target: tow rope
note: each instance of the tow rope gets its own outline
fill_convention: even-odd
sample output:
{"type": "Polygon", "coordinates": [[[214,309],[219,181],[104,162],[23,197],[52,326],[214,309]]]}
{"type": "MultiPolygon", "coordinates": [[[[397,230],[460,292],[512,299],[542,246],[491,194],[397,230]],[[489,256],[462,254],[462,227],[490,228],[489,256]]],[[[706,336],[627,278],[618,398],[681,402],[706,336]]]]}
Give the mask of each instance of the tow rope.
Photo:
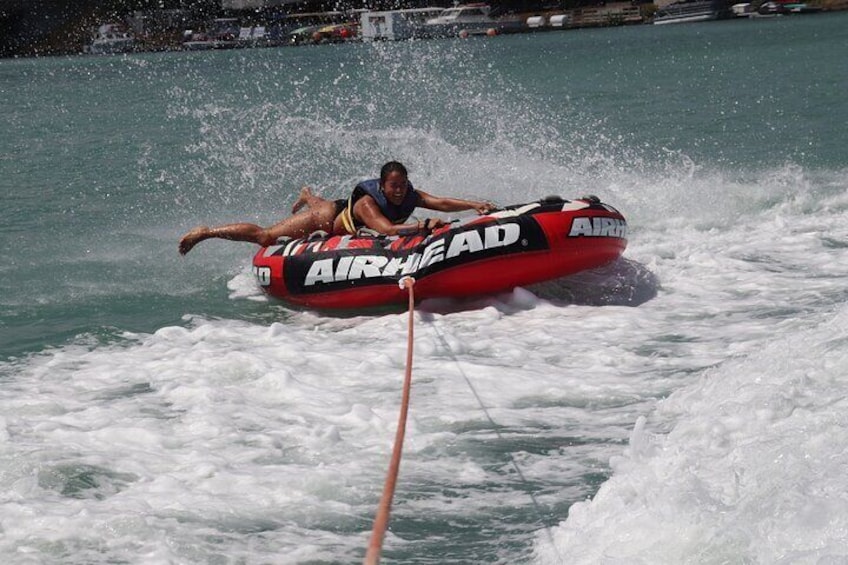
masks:
{"type": "Polygon", "coordinates": [[[385,533],[388,527],[389,517],[399,469],[405,432],[410,396],[413,354],[414,302],[414,293],[413,288],[415,281],[412,277],[402,277],[398,284],[401,288],[408,290],[408,331],[406,365],[401,404],[392,456],[386,478],[382,495],[374,521],[369,545],[364,560],[364,565],[379,565],[385,533]]]}
{"type": "MultiPolygon", "coordinates": [[[[406,364],[400,411],[392,455],[382,495],[374,521],[369,545],[363,563],[365,565],[379,565],[384,537],[388,526],[390,512],[399,470],[409,405],[413,354],[414,320],[414,290],[415,279],[407,276],[402,278],[398,283],[401,288],[408,290],[408,334],[406,364]]],[[[524,484],[540,523],[544,528],[548,541],[559,563],[564,563],[563,558],[557,546],[550,527],[545,519],[545,515],[528,481],[511,452],[509,452],[510,461],[520,480],[524,484]]],[[[436,334],[449,353],[497,437],[502,443],[504,439],[499,430],[500,426],[493,420],[488,409],[453,352],[447,340],[437,326],[432,324],[436,334]]]]}
{"type": "MultiPolygon", "coordinates": [[[[453,360],[459,373],[463,378],[500,443],[505,443],[505,439],[499,431],[501,426],[495,422],[473,383],[462,367],[443,333],[435,323],[431,322],[431,326],[447,352],[453,360]]],[[[539,524],[543,526],[549,543],[558,563],[565,563],[557,545],[550,527],[541,506],[534,493],[532,486],[525,476],[511,451],[507,451],[511,465],[524,486],[536,513],[539,524]]]]}

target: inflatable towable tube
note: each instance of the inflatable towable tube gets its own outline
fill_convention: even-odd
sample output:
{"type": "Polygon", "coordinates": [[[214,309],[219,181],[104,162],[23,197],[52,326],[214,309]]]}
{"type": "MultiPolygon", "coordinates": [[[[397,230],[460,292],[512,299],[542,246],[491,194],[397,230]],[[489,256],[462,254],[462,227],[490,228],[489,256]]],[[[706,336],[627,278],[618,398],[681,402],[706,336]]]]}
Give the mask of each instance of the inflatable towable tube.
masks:
{"type": "Polygon", "coordinates": [[[592,196],[570,202],[554,196],[540,201],[507,207],[484,215],[453,222],[430,233],[405,236],[363,235],[340,235],[281,240],[278,244],[259,249],[253,260],[253,271],[261,287],[270,295],[298,305],[322,309],[351,309],[406,303],[408,294],[397,283],[404,276],[414,277],[416,298],[463,297],[496,293],[601,266],[619,257],[626,247],[626,221],[617,210],[592,196]]]}

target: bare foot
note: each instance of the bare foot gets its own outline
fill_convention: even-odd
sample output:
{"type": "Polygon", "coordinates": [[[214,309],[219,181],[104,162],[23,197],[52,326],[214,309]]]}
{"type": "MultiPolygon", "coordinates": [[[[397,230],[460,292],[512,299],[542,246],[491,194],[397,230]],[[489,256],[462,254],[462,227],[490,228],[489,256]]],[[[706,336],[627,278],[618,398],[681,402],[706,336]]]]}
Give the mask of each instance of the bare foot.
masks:
{"type": "Polygon", "coordinates": [[[305,186],[301,188],[301,191],[297,200],[292,207],[292,214],[296,214],[303,206],[307,204],[309,199],[313,196],[309,187],[305,186]]]}
{"type": "Polygon", "coordinates": [[[179,242],[179,252],[182,256],[186,254],[198,243],[207,238],[209,228],[206,226],[197,226],[184,235],[179,242]]]}

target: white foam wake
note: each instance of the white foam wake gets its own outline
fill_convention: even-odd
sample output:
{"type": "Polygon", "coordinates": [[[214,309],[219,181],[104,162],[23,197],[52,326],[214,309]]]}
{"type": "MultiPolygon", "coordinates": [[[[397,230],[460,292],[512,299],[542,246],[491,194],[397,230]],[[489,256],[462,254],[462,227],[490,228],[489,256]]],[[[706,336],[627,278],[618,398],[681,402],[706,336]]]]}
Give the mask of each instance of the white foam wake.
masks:
{"type": "Polygon", "coordinates": [[[538,549],[539,563],[595,563],[843,563],[848,556],[848,503],[843,476],[848,465],[848,319],[848,309],[842,308],[832,319],[808,331],[774,340],[760,352],[728,362],[660,403],[654,419],[675,421],[673,429],[661,435],[648,432],[644,417],[637,422],[624,455],[612,459],[613,477],[603,485],[592,501],[573,504],[567,520],[555,530],[555,549],[541,537],[538,549]]]}

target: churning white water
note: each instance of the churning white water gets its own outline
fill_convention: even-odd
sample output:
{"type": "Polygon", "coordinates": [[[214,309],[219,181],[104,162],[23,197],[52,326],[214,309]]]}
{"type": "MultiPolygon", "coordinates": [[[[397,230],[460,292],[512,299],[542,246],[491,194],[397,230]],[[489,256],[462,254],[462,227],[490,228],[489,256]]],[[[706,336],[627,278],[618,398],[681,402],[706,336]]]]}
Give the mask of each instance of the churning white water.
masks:
{"type": "Polygon", "coordinates": [[[0,75],[10,136],[0,136],[0,183],[5,189],[0,222],[0,562],[17,564],[350,563],[362,560],[391,452],[405,359],[406,317],[401,311],[335,316],[289,308],[262,296],[250,273],[251,245],[209,240],[183,259],[175,251],[179,235],[197,223],[277,222],[304,183],[335,199],[390,158],[407,163],[416,186],[432,192],[514,204],[557,193],[569,199],[594,192],[628,219],[629,245],[622,260],[592,272],[469,302],[427,301],[418,307],[410,421],[384,556],[386,563],[843,563],[848,557],[845,515],[848,227],[848,172],[845,168],[844,60],[830,57],[844,42],[844,17],[824,16],[660,29],[644,26],[483,40],[134,56],[104,59],[2,61],[0,75]]]}

